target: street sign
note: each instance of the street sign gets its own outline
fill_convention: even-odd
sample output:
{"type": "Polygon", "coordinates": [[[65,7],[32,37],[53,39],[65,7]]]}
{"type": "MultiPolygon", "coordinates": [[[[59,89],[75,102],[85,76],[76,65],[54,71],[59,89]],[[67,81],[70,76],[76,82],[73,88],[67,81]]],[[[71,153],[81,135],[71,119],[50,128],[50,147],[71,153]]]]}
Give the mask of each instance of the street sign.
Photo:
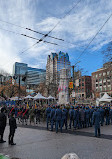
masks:
{"type": "Polygon", "coordinates": [[[75,92],[73,90],[72,92],[72,96],[74,99],[75,95],[75,92]]]}
{"type": "Polygon", "coordinates": [[[80,86],[79,85],[79,79],[77,79],[76,82],[76,87],[80,86]]]}

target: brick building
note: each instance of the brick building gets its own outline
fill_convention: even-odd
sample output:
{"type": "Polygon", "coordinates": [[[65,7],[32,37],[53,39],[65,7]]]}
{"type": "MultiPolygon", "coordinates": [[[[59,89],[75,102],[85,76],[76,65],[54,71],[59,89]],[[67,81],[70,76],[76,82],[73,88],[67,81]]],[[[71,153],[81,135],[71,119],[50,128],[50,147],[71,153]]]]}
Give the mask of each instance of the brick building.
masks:
{"type": "Polygon", "coordinates": [[[83,76],[79,77],[79,78],[75,80],[75,97],[78,98],[82,99],[89,98],[92,96],[92,87],[91,76],[83,76]]]}
{"type": "Polygon", "coordinates": [[[109,94],[111,97],[112,95],[112,62],[107,62],[109,63],[106,63],[102,66],[104,67],[97,70],[97,71],[92,73],[92,94],[94,98],[98,98],[102,97],[105,92],[109,94]]]}

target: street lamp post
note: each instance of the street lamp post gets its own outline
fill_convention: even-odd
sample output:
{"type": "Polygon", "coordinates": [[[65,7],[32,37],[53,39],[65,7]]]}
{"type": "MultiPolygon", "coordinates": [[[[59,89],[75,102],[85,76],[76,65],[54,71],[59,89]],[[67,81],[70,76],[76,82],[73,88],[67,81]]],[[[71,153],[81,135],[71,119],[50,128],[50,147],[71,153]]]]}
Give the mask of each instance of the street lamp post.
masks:
{"type": "MultiPolygon", "coordinates": [[[[79,62],[80,64],[80,61],[79,61],[74,65],[72,66],[73,76],[73,92],[75,92],[75,84],[74,86],[75,81],[74,70],[74,69],[79,62]]],[[[75,104],[75,96],[74,98],[74,106],[75,104]]]]}

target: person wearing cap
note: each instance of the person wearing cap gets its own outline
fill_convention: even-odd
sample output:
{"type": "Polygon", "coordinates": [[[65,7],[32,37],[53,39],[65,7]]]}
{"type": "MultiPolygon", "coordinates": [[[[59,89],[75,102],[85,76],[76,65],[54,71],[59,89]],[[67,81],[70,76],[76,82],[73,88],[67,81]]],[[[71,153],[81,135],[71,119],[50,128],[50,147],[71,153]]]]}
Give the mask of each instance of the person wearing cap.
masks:
{"type": "Polygon", "coordinates": [[[103,108],[101,106],[99,110],[101,117],[101,126],[103,126],[104,122],[104,116],[105,112],[103,108]]]}
{"type": "Polygon", "coordinates": [[[70,122],[69,123],[69,129],[71,129],[72,121],[74,124],[74,107],[72,105],[71,108],[69,111],[70,122]]]}
{"type": "Polygon", "coordinates": [[[66,108],[65,109],[65,105],[62,110],[62,128],[65,124],[65,128],[67,131],[67,116],[68,112],[66,108]]]}
{"type": "Polygon", "coordinates": [[[80,124],[81,128],[84,128],[85,126],[85,122],[84,124],[85,118],[85,111],[83,107],[81,105],[80,111],[79,109],[80,120],[80,124]]]}
{"type": "Polygon", "coordinates": [[[49,104],[48,107],[46,109],[46,117],[47,127],[47,131],[49,128],[48,129],[49,126],[50,118],[51,108],[49,104]]]}
{"type": "MultiPolygon", "coordinates": [[[[51,125],[51,131],[53,131],[53,126],[55,122],[55,106],[53,106],[50,113],[51,125]]],[[[55,127],[56,127],[56,126],[55,125],[55,127]]]]}
{"type": "Polygon", "coordinates": [[[11,116],[9,120],[9,125],[10,129],[9,136],[9,144],[12,145],[17,145],[13,142],[15,131],[17,128],[16,119],[14,117],[15,113],[13,112],[12,111],[11,116]]]}
{"type": "Polygon", "coordinates": [[[109,119],[109,115],[110,115],[108,106],[106,106],[105,111],[106,120],[106,124],[104,125],[109,125],[110,123],[109,119]]]}
{"type": "Polygon", "coordinates": [[[60,130],[62,133],[62,109],[61,111],[60,106],[57,106],[57,108],[55,112],[56,122],[56,133],[58,132],[58,128],[60,125],[60,130]]]}
{"type": "Polygon", "coordinates": [[[2,143],[7,142],[3,140],[4,131],[6,126],[6,116],[4,112],[6,110],[3,108],[1,108],[0,119],[0,143],[2,143]]]}
{"type": "Polygon", "coordinates": [[[90,115],[90,111],[88,106],[87,105],[85,112],[86,123],[86,127],[90,127],[89,126],[90,122],[89,124],[90,115]]]}
{"type": "Polygon", "coordinates": [[[79,117],[80,119],[79,108],[77,105],[75,108],[76,110],[74,112],[74,118],[73,116],[74,120],[74,127],[76,130],[77,126],[79,130],[80,126],[80,121],[79,117]]]}
{"type": "Polygon", "coordinates": [[[110,108],[110,120],[112,126],[112,105],[110,108]]]}
{"type": "Polygon", "coordinates": [[[95,137],[97,137],[97,132],[99,137],[100,135],[101,137],[100,130],[100,126],[101,116],[99,110],[98,112],[98,108],[97,106],[94,110],[93,115],[93,121],[92,119],[95,130],[95,137]]]}

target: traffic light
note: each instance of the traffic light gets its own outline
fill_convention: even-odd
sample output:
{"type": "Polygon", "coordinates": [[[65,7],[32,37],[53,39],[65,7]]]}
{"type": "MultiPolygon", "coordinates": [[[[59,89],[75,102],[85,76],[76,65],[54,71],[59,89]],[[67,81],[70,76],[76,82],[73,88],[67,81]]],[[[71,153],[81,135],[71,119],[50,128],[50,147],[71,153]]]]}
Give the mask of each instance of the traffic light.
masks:
{"type": "Polygon", "coordinates": [[[13,79],[17,79],[17,76],[13,76],[13,79]]]}
{"type": "Polygon", "coordinates": [[[23,80],[25,83],[26,77],[27,76],[23,76],[22,78],[22,82],[23,80]]]}

